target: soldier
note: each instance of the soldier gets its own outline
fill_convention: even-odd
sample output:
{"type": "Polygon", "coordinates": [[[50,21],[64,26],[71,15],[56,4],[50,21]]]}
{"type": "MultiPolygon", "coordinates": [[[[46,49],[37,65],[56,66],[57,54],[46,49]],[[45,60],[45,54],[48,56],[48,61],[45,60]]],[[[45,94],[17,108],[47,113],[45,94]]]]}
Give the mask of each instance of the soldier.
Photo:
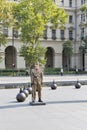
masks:
{"type": "Polygon", "coordinates": [[[43,75],[41,70],[39,66],[39,65],[38,61],[36,64],[35,62],[34,69],[32,69],[31,74],[31,78],[32,92],[32,102],[35,102],[36,98],[36,91],[38,91],[38,102],[42,102],[41,97],[41,89],[42,85],[43,75]]]}

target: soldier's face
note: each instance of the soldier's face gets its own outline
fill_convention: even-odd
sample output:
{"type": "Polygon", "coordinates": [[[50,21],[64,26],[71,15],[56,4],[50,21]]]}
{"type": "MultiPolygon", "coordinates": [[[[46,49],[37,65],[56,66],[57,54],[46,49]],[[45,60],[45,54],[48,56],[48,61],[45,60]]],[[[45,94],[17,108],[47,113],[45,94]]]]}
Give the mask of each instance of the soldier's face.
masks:
{"type": "Polygon", "coordinates": [[[39,69],[39,65],[35,65],[35,69],[38,70],[39,69]]]}

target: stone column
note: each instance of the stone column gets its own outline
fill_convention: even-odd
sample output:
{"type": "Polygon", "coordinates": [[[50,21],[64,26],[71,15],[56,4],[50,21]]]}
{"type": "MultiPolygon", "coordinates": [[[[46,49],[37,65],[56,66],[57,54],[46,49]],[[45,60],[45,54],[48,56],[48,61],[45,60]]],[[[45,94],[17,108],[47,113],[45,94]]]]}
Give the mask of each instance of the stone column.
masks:
{"type": "Polygon", "coordinates": [[[87,53],[85,53],[85,71],[87,71],[87,53]]]}
{"type": "Polygon", "coordinates": [[[54,58],[54,67],[57,68],[61,68],[62,66],[62,54],[60,53],[55,53],[54,58]]]}
{"type": "Polygon", "coordinates": [[[0,69],[5,69],[5,53],[3,53],[1,52],[0,54],[2,58],[0,62],[0,69]]]}
{"type": "Polygon", "coordinates": [[[52,33],[50,27],[48,25],[47,32],[47,37],[48,39],[52,39],[52,33]]]}
{"type": "Polygon", "coordinates": [[[19,53],[17,56],[17,67],[18,69],[23,68],[25,68],[25,62],[24,57],[19,56],[19,53]]]}

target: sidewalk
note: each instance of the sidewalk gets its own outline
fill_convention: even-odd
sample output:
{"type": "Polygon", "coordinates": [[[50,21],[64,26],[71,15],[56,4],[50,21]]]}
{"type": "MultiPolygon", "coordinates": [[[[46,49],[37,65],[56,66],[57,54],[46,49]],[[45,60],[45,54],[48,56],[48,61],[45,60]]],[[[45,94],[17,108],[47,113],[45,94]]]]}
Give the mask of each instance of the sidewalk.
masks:
{"type": "MultiPolygon", "coordinates": [[[[43,78],[43,84],[48,85],[50,85],[53,81],[54,80],[59,86],[62,85],[74,85],[77,81],[78,79],[81,83],[82,84],[87,84],[87,75],[62,75],[64,76],[56,75],[44,75],[43,78]]],[[[0,77],[0,87],[8,86],[12,85],[16,86],[27,85],[30,83],[30,76],[28,77],[29,76],[25,77],[24,75],[24,77],[20,76],[18,77],[0,77]]]]}
{"type": "Polygon", "coordinates": [[[0,130],[87,130],[87,86],[85,85],[84,85],[79,89],[75,89],[75,87],[73,86],[61,86],[59,87],[55,90],[51,90],[51,88],[49,87],[43,87],[42,92],[42,98],[45,103],[46,101],[46,105],[40,106],[30,106],[29,103],[31,100],[31,95],[29,95],[25,102],[19,103],[17,102],[15,97],[19,91],[19,89],[18,88],[14,89],[1,89],[0,92],[0,130]]]}

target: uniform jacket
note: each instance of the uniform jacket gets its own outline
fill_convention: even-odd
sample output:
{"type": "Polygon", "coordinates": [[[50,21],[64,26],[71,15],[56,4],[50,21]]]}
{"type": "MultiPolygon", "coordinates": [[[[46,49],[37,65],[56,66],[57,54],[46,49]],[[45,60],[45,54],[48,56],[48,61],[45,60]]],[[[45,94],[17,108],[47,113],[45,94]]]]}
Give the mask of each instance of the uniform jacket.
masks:
{"type": "Polygon", "coordinates": [[[31,74],[31,83],[34,84],[42,84],[43,78],[43,74],[41,70],[40,69],[38,70],[32,69],[31,74]]]}

